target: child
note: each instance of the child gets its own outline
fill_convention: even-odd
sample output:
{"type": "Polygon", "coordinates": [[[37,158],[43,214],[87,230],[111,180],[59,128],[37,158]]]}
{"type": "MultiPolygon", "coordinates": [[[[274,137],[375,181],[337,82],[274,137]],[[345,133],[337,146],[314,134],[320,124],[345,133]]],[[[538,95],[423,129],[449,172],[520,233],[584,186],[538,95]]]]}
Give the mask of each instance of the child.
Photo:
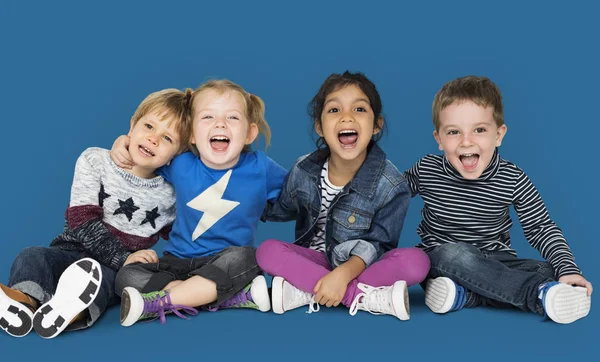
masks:
{"type": "Polygon", "coordinates": [[[376,314],[390,314],[402,320],[409,320],[409,304],[407,287],[423,281],[429,271],[429,261],[425,253],[416,248],[396,249],[405,216],[410,200],[410,190],[404,178],[377,144],[384,126],[381,100],[375,85],[362,74],[345,72],[328,77],[310,104],[314,128],[318,135],[317,150],[309,155],[299,158],[287,177],[281,194],[276,204],[268,208],[265,217],[275,221],[296,220],[296,240],[294,244],[268,239],[257,249],[257,259],[261,268],[273,276],[272,293],[273,311],[279,314],[310,303],[309,312],[313,311],[313,302],[330,307],[341,303],[350,308],[351,316],[361,309],[376,314]]]}
{"type": "Polygon", "coordinates": [[[451,81],[441,88],[433,101],[434,136],[444,155],[427,155],[405,173],[414,196],[419,193],[424,201],[423,218],[417,230],[423,241],[419,246],[429,254],[432,265],[425,291],[425,302],[434,313],[445,313],[463,308],[484,305],[503,307],[514,306],[523,310],[546,314],[557,323],[570,323],[587,315],[589,311],[592,286],[582,275],[560,230],[550,218],[541,197],[522,169],[498,156],[498,149],[507,131],[503,116],[501,91],[488,78],[469,76],[451,81]],[[509,230],[512,224],[509,214],[509,205],[514,206],[528,241],[548,262],[517,258],[516,252],[511,248],[509,230]]]}
{"type": "MultiPolygon", "coordinates": [[[[264,104],[260,98],[247,92],[238,85],[226,80],[208,81],[194,92],[190,110],[193,124],[191,141],[193,153],[181,154],[168,166],[159,171],[175,188],[177,195],[177,216],[164,255],[158,263],[130,265],[120,271],[117,277],[116,288],[118,294],[122,293],[121,324],[128,327],[143,318],[158,317],[165,323],[164,314],[170,312],[181,316],[177,309],[196,311],[192,307],[203,306],[211,312],[221,308],[238,307],[250,308],[266,311],[271,310],[266,282],[256,262],[255,250],[252,246],[256,227],[267,201],[277,199],[286,171],[262,152],[252,152],[250,146],[261,132],[269,144],[270,130],[264,118],[264,104]]],[[[129,162],[125,146],[127,139],[119,139],[114,146],[114,157],[124,166],[129,162]]]]}
{"type": "Polygon", "coordinates": [[[73,330],[91,327],[107,307],[118,302],[113,288],[118,268],[134,262],[146,263],[156,260],[155,252],[148,249],[158,241],[159,236],[166,237],[175,217],[175,195],[171,186],[160,176],[154,176],[155,169],[169,163],[174,156],[185,149],[189,135],[185,108],[192,95],[174,89],[166,89],[149,95],[139,106],[132,118],[130,132],[132,156],[137,165],[128,171],[118,168],[110,159],[108,150],[88,147],[77,160],[63,234],[54,239],[49,248],[31,247],[24,249],[16,258],[11,269],[8,286],[0,285],[0,326],[10,334],[19,337],[26,335],[33,327],[43,338],[53,338],[68,327],[73,330]]]}

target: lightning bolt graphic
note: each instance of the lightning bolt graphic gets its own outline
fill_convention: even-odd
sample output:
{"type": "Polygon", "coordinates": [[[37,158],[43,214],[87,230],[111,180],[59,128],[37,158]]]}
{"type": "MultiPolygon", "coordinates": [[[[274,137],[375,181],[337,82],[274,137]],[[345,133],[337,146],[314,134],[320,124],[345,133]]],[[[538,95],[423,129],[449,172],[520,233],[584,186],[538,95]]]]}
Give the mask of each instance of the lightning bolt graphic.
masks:
{"type": "Polygon", "coordinates": [[[204,213],[200,219],[192,235],[192,240],[195,240],[205,232],[218,221],[241,203],[222,199],[224,193],[227,187],[232,171],[230,169],[226,174],[222,176],[220,180],[190,201],[187,204],[189,207],[204,213]]]}

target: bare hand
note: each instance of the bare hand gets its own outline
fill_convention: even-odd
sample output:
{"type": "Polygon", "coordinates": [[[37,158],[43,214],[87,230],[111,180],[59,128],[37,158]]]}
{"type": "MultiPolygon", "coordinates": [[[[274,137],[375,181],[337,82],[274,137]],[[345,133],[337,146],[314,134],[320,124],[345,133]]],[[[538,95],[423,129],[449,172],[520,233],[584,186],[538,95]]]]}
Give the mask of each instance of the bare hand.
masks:
{"type": "Polygon", "coordinates": [[[342,300],[344,296],[349,282],[346,275],[338,268],[336,268],[318,281],[314,289],[315,296],[314,299],[316,303],[329,307],[333,306],[337,307],[342,300]]]}
{"type": "Polygon", "coordinates": [[[587,289],[587,296],[591,296],[593,290],[592,285],[592,284],[585,279],[582,275],[576,274],[572,274],[568,275],[565,275],[559,278],[559,282],[575,286],[579,286],[584,287],[587,289]]]}
{"type": "Polygon", "coordinates": [[[117,138],[113,144],[112,148],[110,151],[110,156],[114,163],[118,166],[125,169],[131,169],[135,164],[132,159],[128,149],[130,140],[128,136],[122,135],[117,138]]]}
{"type": "Polygon", "coordinates": [[[154,250],[150,249],[143,249],[145,250],[140,250],[133,253],[129,255],[124,264],[127,265],[132,263],[139,262],[144,264],[149,263],[158,263],[158,258],[157,254],[154,250]]]}

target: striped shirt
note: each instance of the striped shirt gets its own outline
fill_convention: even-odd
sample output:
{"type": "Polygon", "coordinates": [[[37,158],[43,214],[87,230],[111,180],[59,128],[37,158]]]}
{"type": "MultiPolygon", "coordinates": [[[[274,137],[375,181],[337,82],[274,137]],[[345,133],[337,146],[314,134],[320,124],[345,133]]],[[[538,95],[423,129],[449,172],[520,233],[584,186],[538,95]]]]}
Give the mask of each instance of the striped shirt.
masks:
{"type": "Polygon", "coordinates": [[[315,230],[316,232],[310,244],[310,249],[323,252],[325,251],[325,230],[327,215],[332,201],[335,197],[343,188],[343,186],[336,186],[331,183],[328,178],[328,161],[326,161],[321,171],[321,178],[320,187],[322,196],[321,199],[321,207],[315,230]]]}
{"type": "Polygon", "coordinates": [[[484,251],[504,251],[516,256],[516,252],[511,247],[509,231],[512,225],[509,210],[510,204],[514,207],[527,240],[553,267],[557,278],[569,274],[581,274],[568,245],[560,229],[550,218],[544,203],[535,187],[525,173],[516,165],[499,157],[497,148],[489,165],[477,180],[467,180],[452,166],[444,155],[427,155],[404,173],[409,183],[413,196],[420,194],[424,202],[421,222],[416,230],[423,242],[417,246],[428,252],[436,247],[446,243],[466,242],[475,246],[484,251]]]}

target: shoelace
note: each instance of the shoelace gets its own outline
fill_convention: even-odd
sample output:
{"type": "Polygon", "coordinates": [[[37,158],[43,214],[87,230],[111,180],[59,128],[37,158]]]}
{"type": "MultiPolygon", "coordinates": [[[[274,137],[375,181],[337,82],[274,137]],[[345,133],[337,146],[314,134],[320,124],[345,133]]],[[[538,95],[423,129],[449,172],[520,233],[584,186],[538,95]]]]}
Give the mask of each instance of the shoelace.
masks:
{"type": "Polygon", "coordinates": [[[393,308],[390,304],[390,298],[385,295],[389,287],[384,286],[376,288],[372,287],[367,287],[365,292],[358,293],[350,306],[349,313],[350,315],[354,316],[360,308],[374,315],[389,314],[393,314],[393,308]]]}
{"type": "Polygon", "coordinates": [[[249,301],[253,303],[251,295],[251,288],[246,292],[242,291],[235,295],[229,299],[223,302],[219,305],[214,307],[204,307],[202,308],[213,313],[221,308],[228,308],[237,307],[242,304],[249,301]]]}
{"type": "Polygon", "coordinates": [[[320,305],[314,301],[314,296],[312,296],[309,302],[309,308],[307,312],[305,313],[310,314],[314,312],[319,312],[320,310],[320,305]],[[315,306],[316,304],[316,308],[315,306]]]}
{"type": "Polygon", "coordinates": [[[181,310],[191,315],[197,315],[198,311],[194,308],[181,305],[175,305],[171,304],[170,294],[167,291],[164,296],[161,297],[157,294],[153,296],[143,296],[144,302],[144,308],[142,314],[144,316],[149,315],[153,315],[157,314],[158,316],[153,319],[160,318],[161,325],[162,324],[166,323],[165,312],[171,312],[179,317],[185,319],[189,318],[178,311],[181,310]]]}

